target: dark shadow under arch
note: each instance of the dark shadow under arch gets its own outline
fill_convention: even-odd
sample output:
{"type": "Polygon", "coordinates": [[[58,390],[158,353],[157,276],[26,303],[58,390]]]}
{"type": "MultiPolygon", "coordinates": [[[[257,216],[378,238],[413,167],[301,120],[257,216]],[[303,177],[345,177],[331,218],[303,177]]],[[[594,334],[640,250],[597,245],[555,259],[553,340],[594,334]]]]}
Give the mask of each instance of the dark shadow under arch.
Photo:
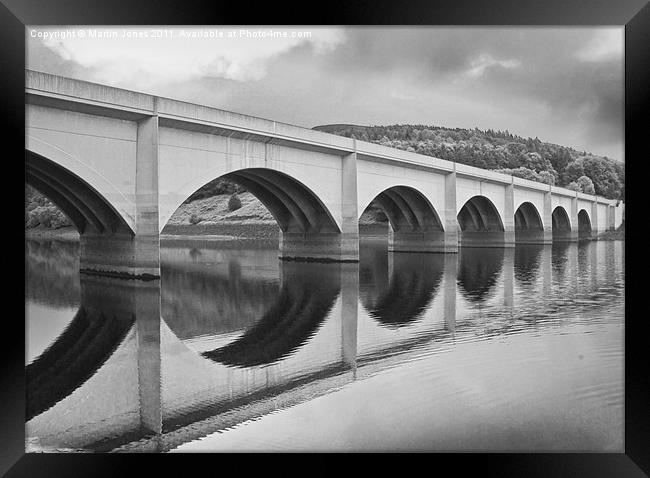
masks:
{"type": "Polygon", "coordinates": [[[460,230],[460,242],[461,246],[474,246],[478,247],[495,246],[501,246],[504,244],[505,236],[503,223],[498,211],[492,202],[487,198],[483,196],[474,196],[466,201],[458,213],[457,218],[460,230]]]}
{"type": "Polygon", "coordinates": [[[445,252],[446,248],[444,228],[436,210],[428,199],[420,192],[414,188],[406,186],[393,186],[379,193],[369,204],[360,219],[360,233],[382,236],[388,234],[388,252],[403,252],[426,253],[445,252]],[[386,216],[389,226],[380,227],[376,223],[369,228],[363,221],[363,216],[378,213],[377,208],[386,216]]]}
{"type": "Polygon", "coordinates": [[[394,186],[383,191],[375,197],[368,207],[375,205],[379,207],[384,213],[388,219],[390,225],[395,232],[443,232],[442,224],[435,209],[426,197],[414,188],[405,186],[394,186]]]}
{"type": "Polygon", "coordinates": [[[536,207],[531,202],[523,202],[517,209],[514,216],[515,224],[515,242],[522,244],[536,244],[543,243],[544,237],[544,230],[541,217],[536,207]]]}
{"type": "Polygon", "coordinates": [[[107,234],[126,234],[133,236],[133,231],[111,204],[97,191],[85,181],[65,168],[46,158],[30,151],[25,149],[25,164],[26,182],[53,202],[72,222],[80,234],[102,235],[107,234]]]}
{"type": "Polygon", "coordinates": [[[586,210],[581,209],[578,214],[578,240],[584,240],[592,238],[592,232],[591,221],[589,216],[586,210]]]}
{"type": "Polygon", "coordinates": [[[571,226],[567,212],[562,206],[557,206],[552,213],[552,234],[554,242],[571,240],[571,226]]]}

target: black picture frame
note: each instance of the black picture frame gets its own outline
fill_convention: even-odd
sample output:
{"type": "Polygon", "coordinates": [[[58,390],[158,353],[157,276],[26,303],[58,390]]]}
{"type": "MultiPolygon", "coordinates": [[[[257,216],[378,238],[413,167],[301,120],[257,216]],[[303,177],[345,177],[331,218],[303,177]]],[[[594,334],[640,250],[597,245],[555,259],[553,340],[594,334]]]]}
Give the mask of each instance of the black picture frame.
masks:
{"type": "MultiPolygon", "coordinates": [[[[74,0],[0,0],[0,89],[4,152],[3,166],[13,168],[2,187],[8,205],[11,230],[4,235],[11,240],[8,251],[25,244],[18,224],[24,214],[16,203],[24,188],[16,179],[24,167],[24,111],[25,25],[131,25],[152,24],[325,25],[545,25],[625,25],[625,140],[626,158],[631,158],[632,166],[626,161],[627,200],[625,216],[634,218],[627,224],[626,247],[637,241],[634,217],[644,202],[635,199],[645,175],[629,174],[649,159],[643,157],[648,132],[646,116],[650,86],[650,7],[647,0],[475,0],[393,2],[361,0],[321,4],[303,2],[292,5],[272,3],[251,5],[246,2],[143,0],[117,1],[74,0]],[[300,12],[300,18],[289,18],[288,12],[300,12]]],[[[645,286],[643,281],[627,279],[626,283],[625,364],[625,453],[569,453],[465,454],[439,454],[427,466],[442,472],[442,464],[451,465],[455,475],[473,466],[481,474],[504,476],[648,476],[650,472],[650,374],[645,366],[647,306],[635,310],[633,302],[642,300],[645,286]]],[[[214,455],[185,455],[181,458],[156,458],[159,456],[25,454],[24,352],[24,325],[19,314],[9,313],[5,306],[4,321],[16,328],[5,335],[0,348],[0,476],[12,477],[25,476],[122,476],[144,461],[164,462],[166,471],[188,472],[200,463],[214,467],[214,455]]],[[[6,266],[7,287],[20,288],[20,281],[13,276],[19,265],[6,266]]],[[[20,290],[7,291],[6,299],[24,305],[20,290]]],[[[625,266],[643,267],[628,250],[625,266]]],[[[218,457],[220,468],[225,457],[218,457]]],[[[5,256],[19,258],[7,251],[5,256]]]]}

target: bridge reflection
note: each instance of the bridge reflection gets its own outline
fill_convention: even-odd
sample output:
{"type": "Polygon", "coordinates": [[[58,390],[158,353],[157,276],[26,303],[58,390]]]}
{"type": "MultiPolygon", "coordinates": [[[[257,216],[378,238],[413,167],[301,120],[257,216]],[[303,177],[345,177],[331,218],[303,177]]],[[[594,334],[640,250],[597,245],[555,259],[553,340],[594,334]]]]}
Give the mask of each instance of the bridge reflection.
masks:
{"type": "Polygon", "coordinates": [[[39,446],[53,446],[71,448],[110,449],[114,443],[160,433],[160,286],[159,281],[145,282],[114,279],[103,276],[81,274],[79,278],[80,288],[80,306],[73,319],[57,339],[26,367],[27,389],[26,398],[27,434],[38,438],[39,446]]]}
{"type": "Polygon", "coordinates": [[[51,346],[26,367],[26,385],[27,391],[26,416],[28,420],[48,409],[77,389],[105,363],[133,326],[135,319],[134,311],[128,301],[133,299],[132,295],[124,290],[124,284],[114,281],[92,277],[83,277],[82,282],[81,306],[72,321],[51,346]]]}
{"type": "Polygon", "coordinates": [[[581,292],[586,292],[615,277],[606,268],[621,268],[613,262],[599,266],[600,249],[578,249],[573,244],[559,251],[549,246],[517,247],[507,256],[502,249],[462,249],[460,254],[388,254],[385,247],[364,248],[360,264],[310,264],[273,261],[266,267],[262,257],[214,263],[209,251],[193,250],[194,266],[169,261],[161,282],[124,281],[82,274],[79,283],[80,306],[76,316],[50,347],[27,367],[28,437],[38,437],[42,446],[80,447],[92,450],[159,451],[290,405],[368,376],[377,370],[419,355],[422,345],[434,343],[448,346],[464,334],[498,334],[526,326],[526,317],[489,315],[489,328],[472,311],[503,289],[505,305],[513,306],[513,277],[519,285],[532,286],[540,274],[547,289],[550,277],[563,271],[552,266],[554,262],[573,271],[589,266],[592,279],[581,292]],[[202,319],[190,327],[183,326],[198,312],[202,319]],[[185,302],[179,302],[188,290],[198,291],[185,302]],[[457,291],[466,299],[457,309],[457,291]],[[230,320],[239,314],[247,317],[240,322],[230,320]]]}
{"type": "Polygon", "coordinates": [[[363,279],[360,284],[360,300],[370,316],[384,326],[390,328],[396,328],[407,326],[420,319],[429,306],[440,284],[443,274],[444,254],[408,253],[394,253],[386,256],[384,248],[376,247],[360,251],[360,275],[363,279]]]}
{"type": "Polygon", "coordinates": [[[545,248],[543,245],[531,245],[516,245],[514,253],[514,278],[522,285],[533,285],[538,274],[542,258],[542,254],[545,248]]]}
{"type": "Polygon", "coordinates": [[[270,309],[249,329],[240,337],[227,345],[202,353],[203,357],[227,365],[250,367],[275,362],[291,354],[313,336],[329,314],[340,291],[340,279],[337,275],[339,267],[322,267],[301,263],[282,264],[282,277],[283,283],[276,301],[270,309]]]}
{"type": "Polygon", "coordinates": [[[492,249],[462,248],[459,253],[458,284],[462,295],[468,300],[472,302],[484,302],[489,298],[496,284],[504,262],[504,249],[492,249]]]}

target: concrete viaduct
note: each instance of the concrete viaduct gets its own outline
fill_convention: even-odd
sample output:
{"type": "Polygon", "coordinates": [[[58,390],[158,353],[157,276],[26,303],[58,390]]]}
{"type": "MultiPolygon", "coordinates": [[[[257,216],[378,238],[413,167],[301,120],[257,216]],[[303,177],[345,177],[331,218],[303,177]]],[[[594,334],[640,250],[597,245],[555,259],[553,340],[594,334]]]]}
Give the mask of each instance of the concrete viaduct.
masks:
{"type": "Polygon", "coordinates": [[[83,271],[154,279],[160,275],[159,235],[171,215],[196,190],[218,177],[228,178],[247,188],[270,210],[281,230],[279,252],[280,259],[355,262],[359,259],[359,217],[372,202],[382,208],[390,221],[389,251],[457,252],[459,246],[511,247],[518,243],[547,243],[595,237],[599,233],[619,226],[623,218],[623,203],[422,155],[272,121],[122,89],[26,70],[26,181],[57,204],[77,227],[81,238],[80,266],[83,271]]]}

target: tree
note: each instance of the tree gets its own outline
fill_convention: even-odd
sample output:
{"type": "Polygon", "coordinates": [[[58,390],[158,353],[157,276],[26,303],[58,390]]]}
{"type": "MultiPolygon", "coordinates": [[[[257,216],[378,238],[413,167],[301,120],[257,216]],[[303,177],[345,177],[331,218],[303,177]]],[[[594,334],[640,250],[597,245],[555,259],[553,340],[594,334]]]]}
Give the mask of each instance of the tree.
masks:
{"type": "Polygon", "coordinates": [[[546,171],[542,171],[538,173],[539,179],[540,181],[545,183],[547,184],[554,185],[555,183],[555,176],[552,172],[546,171]]]}
{"type": "Polygon", "coordinates": [[[619,197],[624,183],[624,172],[622,178],[618,175],[623,168],[617,165],[615,161],[608,159],[592,156],[585,156],[577,159],[569,164],[566,168],[562,179],[564,183],[575,181],[582,176],[586,176],[592,180],[594,187],[595,193],[611,199],[615,199],[619,197]]]}
{"type": "Polygon", "coordinates": [[[619,196],[622,184],[614,161],[606,158],[589,156],[584,159],[584,168],[585,174],[592,179],[596,193],[597,194],[611,199],[615,199],[619,196]]]}
{"type": "Polygon", "coordinates": [[[553,167],[557,173],[559,177],[562,177],[567,166],[572,159],[568,149],[564,148],[559,148],[551,153],[549,159],[553,167]]]}
{"type": "Polygon", "coordinates": [[[595,190],[593,182],[588,176],[584,175],[576,179],[576,183],[580,186],[582,192],[586,193],[587,194],[595,194],[595,190]]]}
{"type": "Polygon", "coordinates": [[[571,181],[566,187],[568,189],[576,191],[581,192],[581,186],[577,183],[575,181],[571,181]]]}
{"type": "Polygon", "coordinates": [[[513,176],[534,181],[538,181],[538,176],[535,171],[525,167],[520,167],[515,169],[510,172],[513,176]]]}
{"type": "Polygon", "coordinates": [[[237,195],[238,194],[232,194],[229,199],[228,204],[228,208],[230,211],[234,211],[242,207],[242,205],[241,201],[237,195]]]}
{"type": "Polygon", "coordinates": [[[331,125],[317,128],[334,134],[347,135],[361,139],[366,138],[371,141],[393,147],[485,169],[500,170],[508,168],[508,174],[562,186],[575,182],[583,175],[591,179],[596,194],[612,199],[622,198],[624,191],[625,176],[623,164],[610,159],[574,149],[540,141],[538,137],[526,138],[511,134],[508,130],[502,131],[440,127],[420,124],[416,125],[397,124],[384,126],[369,126],[331,125]],[[554,175],[553,179],[548,175],[542,172],[548,172],[554,175]]]}
{"type": "Polygon", "coordinates": [[[584,158],[581,157],[569,163],[566,167],[563,175],[561,178],[561,183],[567,184],[576,180],[581,176],[585,175],[584,164],[584,158]]]}

